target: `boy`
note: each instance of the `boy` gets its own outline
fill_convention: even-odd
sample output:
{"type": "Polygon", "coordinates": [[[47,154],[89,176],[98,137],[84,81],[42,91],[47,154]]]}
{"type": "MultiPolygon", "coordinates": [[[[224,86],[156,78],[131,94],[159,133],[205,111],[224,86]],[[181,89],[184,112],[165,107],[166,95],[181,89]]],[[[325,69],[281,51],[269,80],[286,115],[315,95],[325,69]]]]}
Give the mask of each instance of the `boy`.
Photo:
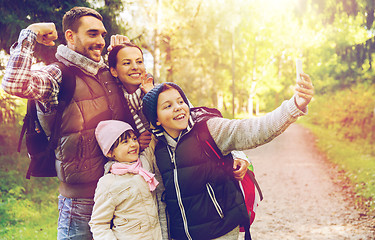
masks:
{"type": "Polygon", "coordinates": [[[313,95],[313,88],[309,75],[301,74],[302,78],[297,82],[296,95],[291,99],[285,102],[277,109],[263,117],[239,120],[232,120],[215,117],[209,119],[203,118],[198,114],[199,108],[189,108],[187,99],[181,88],[173,83],[164,83],[156,87],[147,93],[143,99],[143,112],[154,128],[152,133],[157,137],[158,142],[155,148],[155,154],[156,162],[162,176],[165,189],[165,200],[170,220],[170,230],[172,239],[238,239],[239,227],[249,222],[242,195],[238,187],[238,183],[224,167],[204,156],[204,151],[198,139],[201,130],[200,125],[204,124],[214,140],[218,148],[224,156],[228,154],[233,150],[242,150],[254,148],[270,141],[281,133],[300,116],[306,112],[306,108],[313,95]]]}

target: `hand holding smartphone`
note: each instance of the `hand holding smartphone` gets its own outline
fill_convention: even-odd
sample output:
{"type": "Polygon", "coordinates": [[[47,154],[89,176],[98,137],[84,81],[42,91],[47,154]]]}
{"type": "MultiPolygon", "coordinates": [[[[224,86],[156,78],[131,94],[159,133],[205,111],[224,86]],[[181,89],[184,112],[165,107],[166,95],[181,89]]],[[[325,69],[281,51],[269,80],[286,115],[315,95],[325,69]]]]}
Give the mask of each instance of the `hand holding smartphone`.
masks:
{"type": "Polygon", "coordinates": [[[302,68],[302,63],[301,59],[296,59],[296,80],[298,87],[295,88],[296,92],[295,98],[295,102],[298,108],[301,110],[305,109],[307,105],[311,100],[314,94],[314,88],[311,81],[310,77],[306,74],[303,73],[302,68]],[[303,77],[301,77],[301,74],[303,74],[303,77]]]}

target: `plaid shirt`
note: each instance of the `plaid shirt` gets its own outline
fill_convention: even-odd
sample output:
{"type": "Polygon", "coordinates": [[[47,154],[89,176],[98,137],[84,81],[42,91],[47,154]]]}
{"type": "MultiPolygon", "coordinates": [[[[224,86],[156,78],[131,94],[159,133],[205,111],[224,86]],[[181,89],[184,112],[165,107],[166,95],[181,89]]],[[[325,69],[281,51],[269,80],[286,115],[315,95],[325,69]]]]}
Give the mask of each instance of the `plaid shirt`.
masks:
{"type": "Polygon", "coordinates": [[[46,108],[50,109],[57,105],[58,101],[59,85],[62,79],[61,70],[54,64],[49,65],[44,67],[39,70],[31,70],[31,66],[33,63],[33,55],[36,42],[36,34],[29,30],[23,30],[21,32],[18,40],[11,48],[10,53],[11,53],[2,82],[2,87],[4,91],[10,94],[29,99],[35,99],[43,102],[46,108]]]}

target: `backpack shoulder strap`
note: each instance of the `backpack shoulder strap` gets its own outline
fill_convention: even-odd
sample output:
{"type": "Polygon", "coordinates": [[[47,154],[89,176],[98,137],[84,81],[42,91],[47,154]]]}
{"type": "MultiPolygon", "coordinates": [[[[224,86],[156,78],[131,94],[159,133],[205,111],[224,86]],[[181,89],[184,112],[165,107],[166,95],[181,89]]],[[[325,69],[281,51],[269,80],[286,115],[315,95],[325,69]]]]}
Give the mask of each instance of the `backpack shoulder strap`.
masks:
{"type": "Polygon", "coordinates": [[[76,72],[76,67],[68,67],[64,64],[60,62],[57,62],[54,64],[58,65],[62,73],[62,80],[60,85],[60,89],[58,97],[59,102],[57,106],[56,112],[55,121],[51,129],[51,133],[49,145],[49,149],[56,149],[58,140],[60,136],[61,125],[62,121],[62,116],[65,109],[70,103],[73,97],[75,91],[76,85],[76,78],[75,80],[76,72]]]}
{"type": "Polygon", "coordinates": [[[226,156],[223,156],[220,150],[217,146],[208,129],[207,125],[207,121],[212,118],[217,117],[222,117],[220,111],[214,108],[200,107],[190,109],[195,120],[196,127],[199,129],[198,131],[197,137],[202,146],[204,151],[206,155],[213,159],[216,159],[224,162],[224,158],[230,157],[233,161],[231,153],[226,156]]]}
{"type": "Polygon", "coordinates": [[[62,80],[60,85],[60,89],[58,97],[59,102],[62,101],[68,103],[70,102],[73,97],[76,85],[75,77],[77,73],[77,67],[73,66],[68,67],[64,64],[60,62],[56,62],[55,64],[59,67],[62,73],[62,80]]]}
{"type": "MultiPolygon", "coordinates": [[[[199,130],[198,139],[205,150],[205,153],[211,158],[216,158],[221,161],[225,157],[232,158],[231,154],[226,155],[228,156],[223,156],[218,148],[209,131],[207,125],[207,120],[214,117],[222,117],[222,116],[219,110],[213,108],[201,107],[196,108],[192,108],[191,110],[198,120],[197,122],[199,130]]],[[[247,174],[248,176],[254,184],[258,192],[260,197],[260,201],[264,200],[263,199],[263,195],[260,187],[257,181],[253,172],[249,169],[247,169],[247,174]]]]}
{"type": "Polygon", "coordinates": [[[23,124],[19,139],[17,151],[20,152],[21,150],[22,140],[25,134],[27,129],[33,129],[37,130],[36,127],[35,122],[37,119],[37,115],[36,111],[35,100],[30,100],[30,98],[27,102],[27,111],[25,116],[23,120],[24,123],[23,124]]]}
{"type": "MultiPolygon", "coordinates": [[[[62,118],[63,113],[67,105],[69,104],[73,97],[76,85],[75,77],[76,71],[77,71],[75,67],[68,67],[59,61],[55,63],[59,67],[62,73],[62,80],[60,86],[60,91],[58,97],[59,102],[57,106],[57,110],[54,123],[51,129],[51,134],[49,142],[49,149],[56,149],[57,145],[57,141],[59,137],[62,118]]],[[[18,153],[21,150],[22,140],[27,129],[35,129],[37,132],[36,126],[36,122],[39,123],[37,115],[36,106],[36,100],[29,99],[27,103],[27,112],[23,120],[23,124],[18,144],[18,153]]]]}
{"type": "Polygon", "coordinates": [[[195,108],[191,108],[191,112],[193,116],[194,115],[195,120],[199,122],[202,121],[206,121],[211,118],[216,117],[223,117],[221,113],[218,109],[205,107],[193,107],[195,108]]]}

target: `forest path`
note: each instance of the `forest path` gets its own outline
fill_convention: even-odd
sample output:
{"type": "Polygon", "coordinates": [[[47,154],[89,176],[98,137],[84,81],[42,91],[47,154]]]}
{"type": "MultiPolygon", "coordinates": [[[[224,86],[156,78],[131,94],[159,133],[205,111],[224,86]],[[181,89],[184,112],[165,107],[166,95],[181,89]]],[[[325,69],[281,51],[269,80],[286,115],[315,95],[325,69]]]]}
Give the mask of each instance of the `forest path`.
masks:
{"type": "Polygon", "coordinates": [[[311,132],[300,125],[294,123],[281,135],[269,143],[255,149],[245,151],[254,165],[256,176],[264,195],[264,199],[256,210],[256,217],[251,229],[252,240],[266,240],[273,239],[277,240],[290,239],[316,240],[369,239],[375,239],[375,219],[366,216],[355,210],[350,192],[347,187],[338,180],[337,170],[328,163],[323,154],[318,151],[315,146],[315,139],[311,132]]]}

